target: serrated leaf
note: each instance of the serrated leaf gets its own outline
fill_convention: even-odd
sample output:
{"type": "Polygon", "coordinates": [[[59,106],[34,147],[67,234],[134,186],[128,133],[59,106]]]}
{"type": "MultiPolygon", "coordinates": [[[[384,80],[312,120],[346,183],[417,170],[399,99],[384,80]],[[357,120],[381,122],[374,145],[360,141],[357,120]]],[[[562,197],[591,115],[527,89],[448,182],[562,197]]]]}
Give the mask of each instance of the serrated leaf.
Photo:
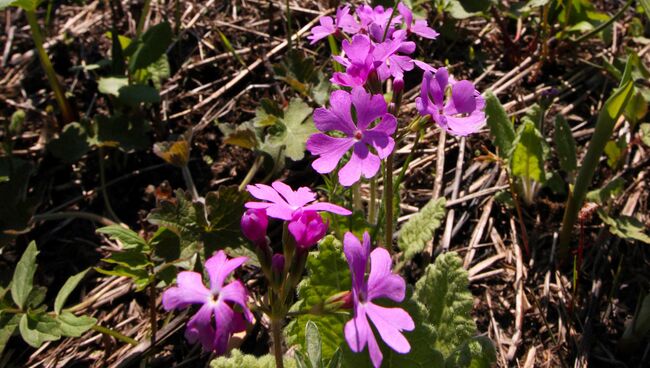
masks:
{"type": "Polygon", "coordinates": [[[8,341],[17,329],[21,316],[20,314],[0,314],[0,358],[4,350],[8,342],[8,341]]]}
{"type": "Polygon", "coordinates": [[[74,163],[84,156],[89,151],[90,147],[88,140],[88,136],[84,127],[78,123],[74,122],[66,125],[63,129],[59,137],[49,142],[48,146],[48,150],[56,157],[67,163],[74,163]]]}
{"type": "Polygon", "coordinates": [[[95,230],[99,233],[106,234],[113,240],[119,241],[123,249],[145,248],[148,246],[146,241],[142,238],[135,232],[122,226],[118,225],[111,225],[95,230]]]}
{"type": "MultiPolygon", "coordinates": [[[[326,299],[340,292],[350,290],[350,276],[348,266],[343,254],[341,242],[332,236],[327,236],[320,242],[318,251],[309,253],[306,268],[309,274],[298,284],[298,302],[291,307],[294,312],[298,310],[305,311],[322,312],[326,299]]],[[[343,326],[349,317],[343,315],[327,313],[329,314],[312,315],[302,314],[291,321],[285,330],[288,345],[300,344],[303,351],[307,350],[305,344],[305,327],[310,319],[318,328],[322,342],[322,357],[326,360],[331,358],[334,352],[343,341],[343,326]]]]}
{"type": "Polygon", "coordinates": [[[61,336],[57,321],[53,318],[43,313],[38,315],[28,316],[28,314],[23,314],[19,323],[19,330],[22,337],[25,342],[34,348],[38,348],[45,342],[58,340],[61,336]]]}
{"type": "Polygon", "coordinates": [[[290,102],[288,107],[280,121],[282,124],[282,128],[267,137],[266,141],[271,145],[277,147],[284,147],[284,151],[287,157],[295,161],[300,160],[304,158],[305,144],[308,138],[317,131],[311,119],[313,109],[307,105],[303,100],[293,98],[290,102]]]}
{"type": "MultiPolygon", "coordinates": [[[[257,357],[252,355],[243,354],[240,350],[233,349],[228,357],[218,357],[210,362],[210,367],[213,368],[276,368],[275,359],[272,355],[265,355],[261,357],[257,357]]],[[[296,364],[294,359],[290,359],[285,357],[283,361],[285,368],[296,368],[296,364]]]]}
{"type": "Polygon", "coordinates": [[[424,321],[431,324],[436,331],[435,346],[446,358],[450,354],[476,333],[476,326],[471,315],[472,305],[472,296],[468,288],[468,273],[464,270],[462,259],[455,253],[451,252],[439,255],[433,264],[429,265],[420,279],[416,284],[414,297],[421,305],[426,306],[425,311],[424,321]]]}
{"type": "Polygon", "coordinates": [[[169,262],[176,260],[180,258],[180,247],[181,249],[180,239],[178,235],[172,231],[164,227],[160,227],[152,237],[150,243],[155,256],[169,262]]]}
{"type": "Polygon", "coordinates": [[[12,282],[11,293],[13,300],[20,309],[24,308],[28,297],[33,288],[33,279],[36,269],[36,258],[39,252],[38,252],[35,241],[31,241],[18,263],[14,272],[12,282]]]}
{"type": "Polygon", "coordinates": [[[136,41],[137,45],[134,52],[129,61],[129,69],[132,74],[137,70],[146,68],[161,58],[165,53],[172,41],[173,34],[171,26],[168,22],[163,22],[149,28],[142,36],[142,39],[136,41]]]}
{"type": "Polygon", "coordinates": [[[485,337],[475,337],[462,344],[451,356],[446,359],[445,366],[447,368],[490,368],[496,360],[496,351],[491,341],[485,337]]]}
{"type": "Polygon", "coordinates": [[[64,312],[56,317],[56,321],[58,322],[60,331],[63,336],[74,337],[79,337],[83,334],[89,330],[97,323],[97,319],[87,316],[76,316],[69,312],[64,312]]]}
{"type": "Polygon", "coordinates": [[[494,143],[499,151],[498,153],[500,158],[507,160],[509,159],[515,137],[515,131],[512,124],[499,100],[492,92],[488,92],[486,96],[486,104],[487,124],[491,133],[494,138],[494,143]]]}
{"type": "Polygon", "coordinates": [[[87,269],[79,273],[68,278],[67,280],[59,291],[55,299],[54,308],[54,312],[59,315],[67,299],[72,292],[87,273],[89,269],[87,269]]]}
{"type": "Polygon", "coordinates": [[[544,165],[545,159],[545,143],[543,138],[536,128],[534,123],[528,121],[523,124],[518,131],[517,138],[517,143],[513,150],[511,162],[512,172],[515,176],[529,180],[533,180],[538,183],[543,183],[545,179],[544,165]]]}
{"type": "Polygon", "coordinates": [[[402,227],[398,235],[398,246],[404,253],[403,257],[406,262],[419,253],[423,251],[427,243],[432,240],[435,230],[439,228],[446,212],[445,206],[446,200],[442,197],[430,201],[417,213],[408,219],[408,220],[402,227]]]}
{"type": "Polygon", "coordinates": [[[566,120],[563,116],[557,115],[555,120],[554,139],[555,146],[557,153],[560,166],[561,169],[568,173],[574,172],[577,168],[577,158],[575,141],[573,137],[572,132],[566,120]]]}
{"type": "Polygon", "coordinates": [[[636,240],[650,245],[650,237],[644,232],[647,228],[644,223],[643,223],[634,217],[620,215],[615,218],[611,217],[601,210],[597,211],[602,221],[609,226],[609,231],[614,235],[627,240],[636,240]]]}
{"type": "Polygon", "coordinates": [[[238,125],[226,123],[219,123],[217,126],[224,136],[224,143],[233,145],[252,150],[258,147],[259,144],[257,138],[255,129],[249,121],[238,125]]]}
{"type": "Polygon", "coordinates": [[[153,148],[154,154],[155,154],[166,162],[180,168],[186,167],[190,159],[191,143],[191,133],[187,133],[180,136],[175,140],[160,142],[155,143],[153,148]]]}
{"type": "Polygon", "coordinates": [[[312,368],[322,368],[322,343],[320,335],[318,328],[314,322],[308,321],[305,328],[305,333],[307,353],[312,368]]]}

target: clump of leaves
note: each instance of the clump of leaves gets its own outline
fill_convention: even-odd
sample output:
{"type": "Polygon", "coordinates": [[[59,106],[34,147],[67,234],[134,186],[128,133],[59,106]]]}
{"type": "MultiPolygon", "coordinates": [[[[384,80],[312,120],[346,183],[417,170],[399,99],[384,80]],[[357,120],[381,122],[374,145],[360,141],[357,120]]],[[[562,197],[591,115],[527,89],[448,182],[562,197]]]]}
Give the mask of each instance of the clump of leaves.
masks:
{"type": "Polygon", "coordinates": [[[4,350],[9,339],[14,333],[18,332],[25,342],[34,348],[38,348],[45,342],[58,340],[62,337],[78,337],[95,326],[97,319],[87,316],[78,316],[69,310],[64,309],[67,299],[85,275],[87,270],[70,277],[59,291],[55,299],[53,310],[48,312],[48,307],[43,304],[48,288],[33,285],[34,277],[37,267],[36,260],[38,252],[35,242],[31,242],[18,262],[9,286],[0,286],[0,356],[4,350]]]}
{"type": "Polygon", "coordinates": [[[296,49],[292,49],[284,58],[282,62],[273,66],[276,79],[282,80],[303,97],[312,99],[318,105],[325,105],[329,97],[330,83],[321,70],[316,69],[316,64],[314,58],[310,57],[305,57],[302,52],[296,49]]]}
{"type": "MultiPolygon", "coordinates": [[[[213,368],[274,368],[276,367],[275,358],[271,355],[265,355],[261,357],[257,357],[253,355],[244,354],[236,349],[231,351],[228,357],[224,356],[216,358],[210,362],[210,367],[213,368]]],[[[284,367],[289,368],[298,368],[294,360],[289,358],[284,358],[284,367]]]]}
{"type": "Polygon", "coordinates": [[[274,163],[275,170],[282,169],[286,157],[294,161],[298,161],[304,159],[305,143],[310,135],[317,132],[311,117],[314,110],[299,98],[294,98],[289,103],[287,107],[283,109],[274,101],[267,99],[262,100],[260,107],[256,111],[255,118],[239,125],[222,123],[218,126],[224,136],[224,143],[235,145],[267,155],[274,163]]]}
{"type": "Polygon", "coordinates": [[[446,212],[445,205],[445,197],[432,200],[406,222],[402,227],[398,235],[398,247],[404,252],[403,257],[406,262],[425,249],[426,245],[433,237],[434,233],[440,226],[444,218],[446,212]]]}

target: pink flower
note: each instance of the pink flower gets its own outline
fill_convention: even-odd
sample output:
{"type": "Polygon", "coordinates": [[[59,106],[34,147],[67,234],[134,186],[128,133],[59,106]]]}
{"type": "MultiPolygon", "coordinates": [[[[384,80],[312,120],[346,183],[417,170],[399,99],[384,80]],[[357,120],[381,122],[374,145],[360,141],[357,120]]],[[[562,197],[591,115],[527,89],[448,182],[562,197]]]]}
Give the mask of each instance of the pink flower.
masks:
{"type": "Polygon", "coordinates": [[[268,225],[268,218],[265,209],[249,209],[243,215],[240,223],[242,232],[244,236],[256,245],[262,245],[266,243],[266,233],[268,225]]]}
{"type": "Polygon", "coordinates": [[[297,247],[303,250],[306,250],[320,241],[327,234],[328,225],[316,211],[297,210],[294,214],[292,219],[288,226],[288,230],[293,236],[296,241],[297,247]]]}
{"type": "Polygon", "coordinates": [[[193,304],[201,304],[200,309],[188,322],[185,334],[186,339],[192,344],[199,341],[205,351],[214,351],[218,354],[225,353],[230,336],[234,333],[246,330],[246,321],[251,322],[253,317],[247,305],[247,290],[238,279],[224,285],[226,278],[246,261],[248,257],[239,257],[228,260],[226,255],[222,250],[218,253],[206,261],[205,265],[210,281],[210,288],[205,287],[200,273],[186,271],[180,272],[177,277],[177,286],[169,288],[163,293],[162,300],[163,307],[168,311],[175,309],[183,309],[193,304]],[[241,309],[241,313],[236,312],[233,308],[235,304],[241,309]]]}
{"type": "Polygon", "coordinates": [[[346,68],[346,73],[335,72],[330,82],[343,86],[352,87],[363,86],[366,82],[370,74],[374,69],[374,59],[372,53],[374,48],[368,36],[359,34],[352,37],[352,42],[345,40],[342,43],[342,47],[347,57],[338,56],[334,56],[335,60],[346,68]]]}
{"type": "Polygon", "coordinates": [[[382,339],[390,348],[399,353],[404,354],[410,352],[410,344],[403,335],[401,331],[411,331],[416,327],[410,315],[401,308],[388,308],[377,305],[373,301],[379,298],[387,298],[397,302],[404,301],[406,285],[404,279],[390,270],[392,262],[390,256],[384,248],[377,248],[370,253],[370,238],[367,232],[363,234],[363,244],[349,231],[344,238],[344,250],[350,269],[352,281],[353,306],[354,318],[346,323],[344,330],[346,340],[352,352],[360,352],[364,350],[367,344],[371,360],[375,368],[380,367],[383,357],[375,336],[369,322],[373,324],[382,339]],[[365,274],[369,257],[371,265],[367,280],[365,274]]]}
{"type": "Polygon", "coordinates": [[[330,203],[322,202],[313,203],[316,199],[316,194],[306,187],[301,187],[294,191],[287,185],[281,182],[277,181],[270,186],[264,184],[248,185],[247,189],[252,196],[265,202],[247,202],[244,207],[251,209],[265,209],[268,216],[287,221],[291,221],[295,212],[300,210],[307,211],[324,211],[346,216],[351,214],[351,211],[336,205],[330,203]]]}
{"type": "Polygon", "coordinates": [[[372,178],[379,171],[382,159],[386,158],[393,150],[395,142],[391,136],[396,130],[397,123],[395,117],[387,112],[387,105],[382,94],[372,95],[368,93],[361,87],[355,87],[351,93],[341,90],[332,92],[330,97],[331,109],[319,108],[314,111],[314,122],[316,126],[322,133],[316,133],[308,139],[306,147],[312,154],[321,156],[312,163],[312,167],[321,174],[332,172],[337,166],[345,154],[352,148],[352,154],[350,159],[341,169],[338,174],[340,183],[345,186],[350,186],[359,180],[362,175],[366,178],[372,178]],[[343,137],[326,135],[325,132],[343,132],[343,137]],[[356,123],[352,117],[352,105],[356,113],[356,123]],[[372,126],[377,119],[381,119],[378,124],[372,126]]]}
{"type": "Polygon", "coordinates": [[[307,38],[311,41],[310,44],[313,44],[326,37],[335,34],[340,30],[342,30],[347,33],[356,33],[360,30],[360,26],[351,14],[349,14],[350,6],[338,7],[335,20],[328,16],[322,17],[319,19],[320,25],[313,27],[311,31],[313,33],[307,38]]]}
{"type": "Polygon", "coordinates": [[[407,6],[400,2],[398,5],[398,11],[402,16],[406,25],[407,34],[413,33],[425,38],[432,39],[436,39],[439,34],[438,32],[428,26],[427,20],[415,20],[415,23],[413,23],[413,13],[407,6]]]}
{"type": "Polygon", "coordinates": [[[465,80],[457,81],[450,77],[446,68],[440,68],[433,74],[426,70],[423,78],[420,97],[416,98],[416,107],[422,116],[430,115],[437,124],[448,132],[455,135],[464,136],[477,132],[485,123],[486,119],[485,112],[485,100],[475,88],[473,83],[465,80]],[[447,89],[451,90],[450,94],[445,93],[447,89]]]}

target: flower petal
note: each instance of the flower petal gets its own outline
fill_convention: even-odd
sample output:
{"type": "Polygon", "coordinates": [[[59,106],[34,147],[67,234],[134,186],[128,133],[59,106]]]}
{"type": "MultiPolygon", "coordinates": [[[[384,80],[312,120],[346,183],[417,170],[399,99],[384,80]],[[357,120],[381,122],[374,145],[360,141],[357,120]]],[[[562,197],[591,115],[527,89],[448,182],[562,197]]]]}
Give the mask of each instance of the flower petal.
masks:
{"type": "Polygon", "coordinates": [[[407,312],[400,308],[385,308],[372,303],[366,303],[366,314],[376,328],[384,342],[396,352],[404,354],[409,352],[411,347],[408,341],[400,331],[411,331],[416,327],[411,317],[407,312]]]}
{"type": "Polygon", "coordinates": [[[370,253],[371,265],[370,274],[368,280],[368,299],[373,300],[381,297],[385,297],[397,302],[404,301],[406,284],[403,278],[391,272],[392,262],[390,256],[386,250],[382,248],[377,248],[370,253]]]}
{"type": "Polygon", "coordinates": [[[319,173],[323,174],[328,173],[334,170],[343,156],[354,144],[354,138],[336,138],[320,133],[316,133],[309,137],[306,144],[306,148],[314,155],[317,155],[321,156],[312,163],[312,167],[319,173]]]}
{"type": "Polygon", "coordinates": [[[297,191],[293,191],[291,187],[284,183],[279,181],[272,182],[272,187],[285,198],[287,203],[292,207],[301,207],[306,204],[315,200],[317,196],[309,188],[305,187],[300,187],[297,191]]]}
{"type": "Polygon", "coordinates": [[[366,92],[364,88],[360,87],[357,87],[352,90],[351,99],[356,111],[357,119],[357,128],[363,131],[368,127],[370,123],[387,113],[387,105],[382,94],[373,95],[366,92]]]}
{"type": "Polygon", "coordinates": [[[318,203],[311,204],[304,207],[303,206],[303,210],[322,211],[328,212],[340,215],[347,216],[353,213],[349,210],[340,206],[325,202],[316,202],[318,203]]]}
{"type": "Polygon", "coordinates": [[[370,248],[369,235],[367,242],[366,239],[367,231],[364,235],[364,240],[363,245],[353,233],[347,232],[344,236],[344,253],[348,262],[351,274],[352,288],[358,291],[362,291],[365,280],[365,272],[369,254],[370,252],[370,248]]]}
{"type": "Polygon", "coordinates": [[[253,316],[247,305],[247,299],[248,293],[245,287],[241,281],[235,280],[223,288],[220,293],[220,297],[224,300],[237,304],[242,308],[245,318],[251,323],[253,319],[253,316]]]}
{"type": "Polygon", "coordinates": [[[239,267],[248,260],[248,257],[238,257],[228,260],[224,250],[219,250],[217,253],[206,261],[205,266],[210,279],[210,284],[212,293],[215,294],[221,291],[225,280],[235,269],[239,267]]]}
{"type": "Polygon", "coordinates": [[[198,341],[200,342],[204,351],[209,352],[214,350],[213,341],[214,343],[215,330],[212,324],[212,316],[213,308],[209,303],[205,303],[188,322],[185,332],[185,337],[191,345],[198,341]]]}
{"type": "Polygon", "coordinates": [[[332,92],[330,101],[331,105],[331,109],[319,108],[314,111],[313,120],[317,129],[323,132],[335,131],[339,131],[349,136],[353,135],[356,128],[352,120],[350,109],[350,96],[346,91],[340,90],[332,92]]]}
{"type": "Polygon", "coordinates": [[[476,110],[468,116],[462,117],[446,116],[446,130],[451,133],[460,136],[466,136],[478,132],[483,125],[484,125],[486,121],[485,112],[478,110],[476,110]]]}
{"type": "Polygon", "coordinates": [[[227,349],[228,341],[236,325],[236,315],[230,306],[229,306],[224,302],[219,302],[213,307],[215,318],[216,326],[214,338],[214,351],[219,355],[225,353],[227,349]]]}
{"type": "Polygon", "coordinates": [[[424,38],[431,39],[436,39],[440,34],[432,28],[428,26],[427,20],[416,20],[414,25],[412,26],[411,31],[416,34],[424,38]]]}
{"type": "Polygon", "coordinates": [[[344,40],[342,44],[342,48],[349,59],[355,64],[363,64],[365,61],[370,51],[371,45],[370,39],[365,35],[358,34],[353,36],[352,41],[344,40]]]}
{"type": "Polygon", "coordinates": [[[255,185],[247,185],[247,191],[254,197],[261,200],[268,201],[274,203],[287,203],[278,193],[273,187],[263,184],[257,184],[255,185]]]}
{"type": "Polygon", "coordinates": [[[204,285],[201,275],[199,273],[187,271],[183,271],[178,274],[177,279],[177,287],[172,287],[168,289],[163,293],[162,300],[163,307],[168,311],[174,309],[182,309],[192,304],[201,304],[206,302],[209,298],[210,292],[204,285]]]}
{"type": "Polygon", "coordinates": [[[475,90],[474,86],[471,82],[466,80],[462,80],[454,84],[452,87],[451,99],[455,108],[456,112],[462,114],[468,114],[473,112],[476,108],[476,99],[474,94],[475,90]]]}
{"type": "Polygon", "coordinates": [[[359,180],[362,174],[366,178],[372,178],[379,170],[381,163],[379,157],[370,152],[366,144],[361,141],[355,144],[353,154],[348,162],[339,172],[339,181],[342,185],[347,187],[350,186],[359,180]]]}

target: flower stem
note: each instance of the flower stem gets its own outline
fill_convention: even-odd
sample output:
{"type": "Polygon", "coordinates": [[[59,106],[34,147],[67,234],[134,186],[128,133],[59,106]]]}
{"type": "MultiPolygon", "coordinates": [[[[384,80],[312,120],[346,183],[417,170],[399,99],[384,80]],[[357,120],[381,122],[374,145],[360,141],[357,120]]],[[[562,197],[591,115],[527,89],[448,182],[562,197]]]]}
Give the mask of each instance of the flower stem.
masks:
{"type": "Polygon", "coordinates": [[[393,152],[387,158],[385,162],[384,189],[385,226],[385,246],[390,254],[392,249],[393,229],[393,203],[394,195],[392,170],[393,172],[393,152]]]}
{"type": "Polygon", "coordinates": [[[103,327],[99,325],[94,325],[91,329],[100,333],[116,338],[116,339],[134,346],[138,345],[138,341],[122,334],[114,330],[103,327]]]}
{"type": "Polygon", "coordinates": [[[40,61],[49,83],[53,91],[63,117],[64,123],[69,123],[77,120],[75,115],[66,98],[65,93],[57,77],[50,59],[43,45],[44,45],[43,37],[34,11],[26,11],[26,16],[30,27],[32,38],[39,56],[40,61]]]}
{"type": "Polygon", "coordinates": [[[102,195],[106,209],[109,215],[114,221],[121,222],[112,207],[106,186],[104,152],[102,147],[99,147],[98,151],[99,159],[99,170],[101,187],[102,195]]]}
{"type": "MultiPolygon", "coordinates": [[[[151,332],[151,347],[155,346],[156,342],[157,327],[156,294],[156,290],[155,281],[150,284],[149,297],[150,318],[151,332]]],[[[153,269],[149,272],[153,273],[153,269]]]]}
{"type": "Polygon", "coordinates": [[[368,223],[372,225],[376,224],[376,216],[377,184],[377,180],[374,176],[370,181],[370,201],[368,205],[368,223]]]}
{"type": "Polygon", "coordinates": [[[192,176],[187,165],[186,165],[182,167],[182,169],[183,177],[186,184],[187,189],[190,190],[191,194],[193,200],[197,200],[199,197],[196,187],[192,178],[192,176]]]}
{"type": "Polygon", "coordinates": [[[143,30],[150,11],[151,0],[145,0],[140,18],[139,19],[136,30],[136,36],[140,36],[141,35],[143,30]]]}
{"type": "Polygon", "coordinates": [[[271,319],[271,328],[272,336],[273,350],[277,368],[284,368],[283,361],[282,336],[282,330],[281,332],[282,325],[282,321],[275,317],[271,319]]]}
{"type": "Polygon", "coordinates": [[[264,156],[260,154],[257,157],[253,164],[244,178],[237,189],[242,192],[251,181],[261,166],[263,162],[264,158],[264,156]]]}
{"type": "Polygon", "coordinates": [[[351,191],[352,193],[353,210],[356,211],[362,211],[361,197],[360,186],[360,182],[357,182],[352,185],[351,191]]]}

